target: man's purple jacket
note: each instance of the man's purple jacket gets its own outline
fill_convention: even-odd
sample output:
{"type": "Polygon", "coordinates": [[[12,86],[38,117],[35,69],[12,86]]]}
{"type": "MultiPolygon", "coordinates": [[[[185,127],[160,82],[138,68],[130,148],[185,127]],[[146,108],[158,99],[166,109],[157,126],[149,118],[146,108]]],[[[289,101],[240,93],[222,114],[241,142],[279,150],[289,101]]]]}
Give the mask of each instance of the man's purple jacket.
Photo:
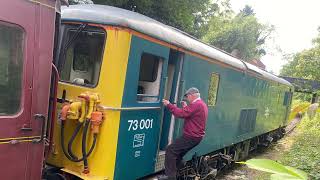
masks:
{"type": "Polygon", "coordinates": [[[207,122],[208,113],[208,109],[206,104],[200,99],[196,99],[195,101],[191,103],[187,106],[182,108],[178,108],[178,107],[172,104],[168,104],[167,107],[168,109],[175,117],[184,119],[183,135],[192,138],[203,138],[205,134],[206,120],[207,122]]]}

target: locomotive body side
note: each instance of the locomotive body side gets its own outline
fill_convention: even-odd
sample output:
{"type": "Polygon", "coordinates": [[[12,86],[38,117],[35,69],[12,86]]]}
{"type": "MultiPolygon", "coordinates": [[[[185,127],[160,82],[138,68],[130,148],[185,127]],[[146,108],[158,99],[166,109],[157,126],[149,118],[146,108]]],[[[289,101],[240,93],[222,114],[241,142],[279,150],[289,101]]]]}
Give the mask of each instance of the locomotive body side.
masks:
{"type": "Polygon", "coordinates": [[[217,88],[214,92],[216,97],[214,105],[209,106],[209,114],[206,129],[206,135],[202,142],[184,157],[188,161],[196,152],[198,156],[205,155],[278,129],[285,126],[289,104],[284,104],[285,94],[291,91],[289,86],[268,80],[256,74],[238,71],[231,67],[226,67],[219,65],[218,61],[205,59],[192,53],[177,51],[154,40],[133,36],[132,39],[124,92],[122,106],[133,108],[133,111],[122,111],[120,123],[116,165],[115,179],[134,179],[148,175],[163,169],[163,159],[165,147],[169,142],[182,135],[183,120],[174,118],[161,104],[161,99],[166,98],[176,103],[181,102],[184,90],[189,87],[197,87],[201,93],[201,98],[208,103],[212,75],[218,78],[217,88]],[[144,52],[158,58],[159,64],[155,71],[149,74],[158,74],[158,85],[156,80],[150,84],[153,88],[153,97],[143,97],[139,92],[139,88],[145,89],[145,95],[152,93],[149,86],[140,74],[148,68],[142,66],[144,52]]]}
{"type": "MultiPolygon", "coordinates": [[[[162,170],[166,146],[182,134],[183,120],[175,119],[162,105],[161,100],[165,98],[178,105],[182,99],[185,89],[195,86],[199,88],[203,100],[208,103],[209,111],[205,138],[197,147],[187,154],[185,160],[190,160],[194,153],[201,156],[234,148],[235,144],[246,141],[279,129],[285,125],[290,103],[292,88],[290,84],[275,76],[230,56],[218,50],[208,46],[194,47],[199,43],[178,32],[165,34],[173,29],[161,25],[155,32],[163,32],[153,36],[149,34],[150,30],[138,31],[143,25],[158,27],[157,22],[141,15],[133,14],[129,12],[115,8],[93,5],[89,11],[85,6],[71,6],[63,19],[65,27],[61,49],[67,50],[61,58],[66,60],[59,67],[62,80],[59,84],[58,93],[61,103],[66,102],[71,103],[81,101],[78,96],[86,92],[99,94],[99,100],[95,109],[103,113],[104,117],[94,150],[88,159],[89,171],[86,171],[82,162],[73,162],[67,159],[61,147],[61,123],[58,119],[55,130],[55,147],[49,158],[48,163],[83,179],[135,179],[144,177],[162,170]],[[79,39],[66,48],[62,47],[72,38],[75,33],[79,39]],[[177,35],[176,39],[168,35],[177,35]],[[186,44],[178,45],[183,40],[186,44]]],[[[68,119],[66,123],[64,146],[68,146],[76,129],[79,118],[68,119]]],[[[76,156],[81,157],[81,136],[76,136],[71,148],[76,156]]],[[[88,146],[93,143],[92,130],[89,130],[88,146]]],[[[56,109],[61,111],[62,105],[56,109]]]]}

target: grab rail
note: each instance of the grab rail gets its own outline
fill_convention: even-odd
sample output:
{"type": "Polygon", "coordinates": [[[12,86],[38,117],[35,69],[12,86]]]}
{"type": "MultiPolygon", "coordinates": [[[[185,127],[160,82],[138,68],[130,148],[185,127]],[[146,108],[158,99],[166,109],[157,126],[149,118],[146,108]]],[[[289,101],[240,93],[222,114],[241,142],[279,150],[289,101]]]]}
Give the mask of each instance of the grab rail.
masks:
{"type": "Polygon", "coordinates": [[[97,108],[100,110],[104,110],[119,111],[128,111],[143,110],[157,109],[161,109],[161,107],[124,107],[120,108],[122,107],[118,108],[116,107],[111,107],[100,105],[99,104],[97,108]]]}

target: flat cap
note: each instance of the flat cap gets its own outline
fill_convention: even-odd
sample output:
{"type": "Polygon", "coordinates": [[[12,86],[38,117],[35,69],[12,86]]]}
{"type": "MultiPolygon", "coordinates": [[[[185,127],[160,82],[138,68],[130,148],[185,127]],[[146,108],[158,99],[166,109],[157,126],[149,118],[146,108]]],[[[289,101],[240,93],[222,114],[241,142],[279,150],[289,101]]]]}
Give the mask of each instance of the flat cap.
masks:
{"type": "Polygon", "coordinates": [[[191,94],[199,93],[199,90],[197,88],[193,87],[190,88],[186,91],[185,96],[191,94]]]}

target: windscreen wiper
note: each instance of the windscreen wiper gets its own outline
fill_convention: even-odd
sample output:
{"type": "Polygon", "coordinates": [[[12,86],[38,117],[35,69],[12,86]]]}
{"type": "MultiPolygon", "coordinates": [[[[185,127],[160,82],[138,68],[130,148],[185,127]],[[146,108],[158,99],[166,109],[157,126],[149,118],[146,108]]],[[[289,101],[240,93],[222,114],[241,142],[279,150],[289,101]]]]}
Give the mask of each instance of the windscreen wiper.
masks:
{"type": "Polygon", "coordinates": [[[87,24],[83,24],[85,23],[82,24],[78,27],[76,31],[66,44],[63,49],[62,53],[64,54],[65,52],[70,46],[78,37],[81,32],[87,27],[87,24]]]}
{"type": "Polygon", "coordinates": [[[68,48],[71,46],[74,41],[78,38],[80,34],[87,26],[87,24],[82,23],[76,30],[74,34],[72,36],[67,42],[63,48],[61,52],[60,50],[60,55],[59,57],[63,59],[62,63],[59,63],[59,69],[64,66],[65,62],[66,61],[64,57],[68,48]]]}

